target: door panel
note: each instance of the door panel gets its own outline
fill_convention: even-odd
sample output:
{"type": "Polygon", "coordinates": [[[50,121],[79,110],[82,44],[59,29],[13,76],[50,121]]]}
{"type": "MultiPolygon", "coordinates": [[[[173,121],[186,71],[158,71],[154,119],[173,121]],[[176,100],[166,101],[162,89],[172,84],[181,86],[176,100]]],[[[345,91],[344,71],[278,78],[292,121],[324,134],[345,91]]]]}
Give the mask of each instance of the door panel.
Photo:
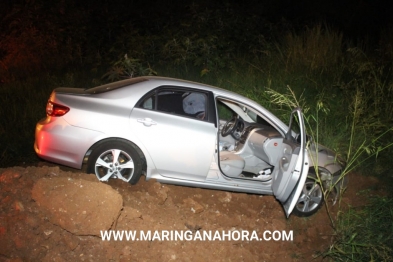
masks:
{"type": "Polygon", "coordinates": [[[273,183],[272,187],[275,197],[283,204],[287,217],[291,213],[301,192],[307,177],[309,166],[308,156],[306,150],[305,140],[306,136],[304,122],[302,113],[300,109],[296,109],[292,112],[288,131],[283,141],[283,151],[273,177],[273,183]],[[299,144],[292,136],[292,126],[295,116],[297,117],[300,131],[301,140],[299,144]]]}
{"type": "Polygon", "coordinates": [[[139,108],[134,108],[131,114],[130,121],[131,127],[148,151],[158,171],[161,175],[169,177],[199,181],[205,180],[210,166],[212,157],[215,151],[215,144],[217,131],[214,124],[204,121],[172,114],[139,108]]]}

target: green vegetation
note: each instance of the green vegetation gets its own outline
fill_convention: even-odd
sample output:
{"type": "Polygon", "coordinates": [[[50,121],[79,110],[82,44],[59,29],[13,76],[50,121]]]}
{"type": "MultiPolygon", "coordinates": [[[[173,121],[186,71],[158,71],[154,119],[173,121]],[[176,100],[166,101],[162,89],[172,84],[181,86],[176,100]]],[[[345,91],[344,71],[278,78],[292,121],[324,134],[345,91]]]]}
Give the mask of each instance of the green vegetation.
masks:
{"type": "MultiPolygon", "coordinates": [[[[393,100],[392,50],[391,45],[393,30],[385,30],[377,46],[368,47],[366,43],[353,43],[345,39],[342,33],[320,24],[295,30],[283,22],[273,24],[257,16],[244,17],[231,5],[215,11],[191,5],[183,16],[165,21],[152,20],[146,30],[141,31],[126,19],[124,8],[118,7],[117,27],[114,19],[94,20],[100,27],[100,34],[88,35],[89,9],[60,4],[47,7],[42,0],[32,8],[29,1],[24,5],[15,5],[10,13],[2,18],[0,38],[0,167],[33,163],[38,161],[33,149],[35,123],[45,115],[45,105],[52,89],[59,86],[90,87],[114,80],[141,75],[157,75],[181,78],[214,85],[237,92],[253,99],[275,113],[285,122],[289,119],[289,109],[299,104],[305,113],[308,134],[317,142],[335,150],[340,158],[348,163],[343,175],[355,171],[360,174],[388,177],[392,176],[390,164],[392,154],[393,100]],[[63,16],[56,16],[59,12],[71,17],[66,21],[63,16]],[[43,21],[53,21],[53,23],[39,23],[37,16],[43,21]]],[[[336,218],[332,218],[336,232],[336,241],[324,255],[337,261],[387,261],[392,259],[391,241],[393,205],[391,198],[376,197],[371,199],[369,205],[361,211],[352,209],[336,218]]],[[[325,194],[329,194],[331,187],[325,189],[325,194]]]]}
{"type": "Polygon", "coordinates": [[[365,208],[361,209],[352,208],[342,215],[338,221],[336,232],[337,234],[336,238],[337,240],[323,256],[327,257],[336,261],[393,261],[393,250],[392,246],[393,236],[393,227],[392,223],[393,217],[393,199],[384,197],[377,196],[370,199],[369,203],[365,208]]]}

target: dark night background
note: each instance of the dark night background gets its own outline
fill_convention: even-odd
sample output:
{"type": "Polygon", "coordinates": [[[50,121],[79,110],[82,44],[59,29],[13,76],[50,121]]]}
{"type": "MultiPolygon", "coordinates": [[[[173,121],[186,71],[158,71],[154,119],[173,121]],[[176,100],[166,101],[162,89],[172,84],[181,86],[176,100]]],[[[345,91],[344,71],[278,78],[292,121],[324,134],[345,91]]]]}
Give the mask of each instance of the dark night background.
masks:
{"type": "Polygon", "coordinates": [[[391,23],[391,12],[390,1],[382,0],[346,0],[342,1],[334,0],[328,1],[314,0],[301,0],[297,1],[289,0],[268,1],[264,0],[249,0],[239,1],[235,0],[213,1],[204,0],[190,1],[169,1],[155,0],[151,1],[133,0],[109,0],[93,1],[89,0],[83,1],[72,0],[54,1],[35,0],[23,1],[3,0],[1,4],[2,26],[11,21],[13,12],[21,6],[25,6],[31,12],[43,19],[53,16],[67,20],[72,19],[76,12],[87,14],[89,21],[77,21],[84,23],[101,25],[116,22],[120,25],[127,21],[132,21],[142,28],[157,21],[162,22],[166,20],[174,23],[189,15],[190,6],[197,5],[201,9],[224,9],[229,5],[241,16],[259,16],[272,22],[278,22],[283,18],[288,20],[291,24],[299,26],[316,21],[325,21],[352,34],[363,35],[365,31],[370,32],[378,31],[379,28],[391,23]]]}
{"type": "Polygon", "coordinates": [[[175,26],[177,22],[182,21],[190,16],[190,6],[196,6],[201,10],[214,10],[232,8],[239,17],[257,16],[270,22],[279,23],[284,19],[293,26],[298,27],[321,21],[325,21],[330,25],[342,30],[350,37],[362,37],[366,34],[376,35],[381,27],[385,27],[392,23],[390,1],[382,0],[348,0],[340,1],[336,0],[326,1],[298,0],[300,1],[286,0],[271,1],[263,0],[249,0],[239,1],[235,0],[215,1],[201,0],[193,1],[155,0],[151,1],[133,0],[109,0],[93,1],[89,0],[83,1],[74,0],[52,1],[39,0],[19,1],[5,0],[0,4],[2,21],[2,32],[6,32],[10,23],[21,18],[21,12],[29,12],[30,18],[42,23],[49,23],[52,17],[52,23],[60,23],[60,22],[89,27],[91,34],[95,30],[113,29],[117,26],[121,26],[127,23],[131,23],[136,27],[146,30],[159,29],[160,25],[166,24],[175,26]],[[80,20],[72,20],[76,18],[80,20]]]}
{"type": "Polygon", "coordinates": [[[374,48],[380,42],[382,29],[389,29],[392,23],[391,8],[386,1],[376,0],[318,1],[306,0],[294,1],[290,0],[270,1],[263,0],[225,1],[210,1],[206,0],[192,1],[159,1],[111,0],[91,1],[68,0],[58,1],[32,0],[19,1],[3,0],[0,4],[0,60],[8,70],[31,63],[30,71],[35,67],[42,68],[42,63],[56,66],[80,63],[95,63],[113,60],[117,56],[116,51],[125,53],[130,46],[122,46],[128,35],[149,36],[163,34],[168,35],[183,31],[188,34],[193,30],[199,34],[210,35],[215,34],[219,37],[230,39],[238,43],[238,49],[244,49],[240,41],[252,41],[252,36],[257,34],[262,35],[269,41],[288,29],[298,31],[318,23],[326,25],[333,29],[343,32],[344,39],[364,43],[370,48],[374,48]],[[218,35],[215,23],[220,20],[228,27],[218,35]],[[24,56],[29,62],[22,62],[24,56]],[[32,53],[40,53],[36,58],[32,53]]]}

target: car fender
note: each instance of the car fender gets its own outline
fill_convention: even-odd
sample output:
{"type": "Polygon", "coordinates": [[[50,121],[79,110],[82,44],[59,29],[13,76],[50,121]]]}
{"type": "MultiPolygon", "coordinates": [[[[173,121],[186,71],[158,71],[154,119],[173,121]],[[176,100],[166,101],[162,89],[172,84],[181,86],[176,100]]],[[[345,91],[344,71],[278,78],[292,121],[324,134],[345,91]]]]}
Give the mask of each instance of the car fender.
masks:
{"type": "Polygon", "coordinates": [[[85,158],[89,156],[90,152],[99,144],[112,140],[124,140],[134,144],[141,152],[146,162],[147,169],[146,172],[146,176],[149,177],[151,172],[156,169],[156,168],[148,151],[139,140],[139,139],[132,135],[124,136],[124,134],[116,133],[111,133],[109,134],[102,134],[99,136],[95,137],[94,141],[96,141],[86,150],[85,157],[85,158]]]}

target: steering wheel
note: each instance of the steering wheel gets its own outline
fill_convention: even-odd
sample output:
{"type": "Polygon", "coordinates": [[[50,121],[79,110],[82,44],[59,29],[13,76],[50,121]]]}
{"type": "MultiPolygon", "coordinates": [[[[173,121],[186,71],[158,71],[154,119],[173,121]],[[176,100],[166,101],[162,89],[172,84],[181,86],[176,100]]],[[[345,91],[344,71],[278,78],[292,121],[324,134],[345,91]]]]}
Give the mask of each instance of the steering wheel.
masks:
{"type": "Polygon", "coordinates": [[[230,133],[236,140],[235,136],[233,136],[233,133],[235,130],[239,120],[237,116],[233,116],[232,118],[225,123],[221,131],[222,138],[223,137],[225,137],[229,135],[230,133]]]}

